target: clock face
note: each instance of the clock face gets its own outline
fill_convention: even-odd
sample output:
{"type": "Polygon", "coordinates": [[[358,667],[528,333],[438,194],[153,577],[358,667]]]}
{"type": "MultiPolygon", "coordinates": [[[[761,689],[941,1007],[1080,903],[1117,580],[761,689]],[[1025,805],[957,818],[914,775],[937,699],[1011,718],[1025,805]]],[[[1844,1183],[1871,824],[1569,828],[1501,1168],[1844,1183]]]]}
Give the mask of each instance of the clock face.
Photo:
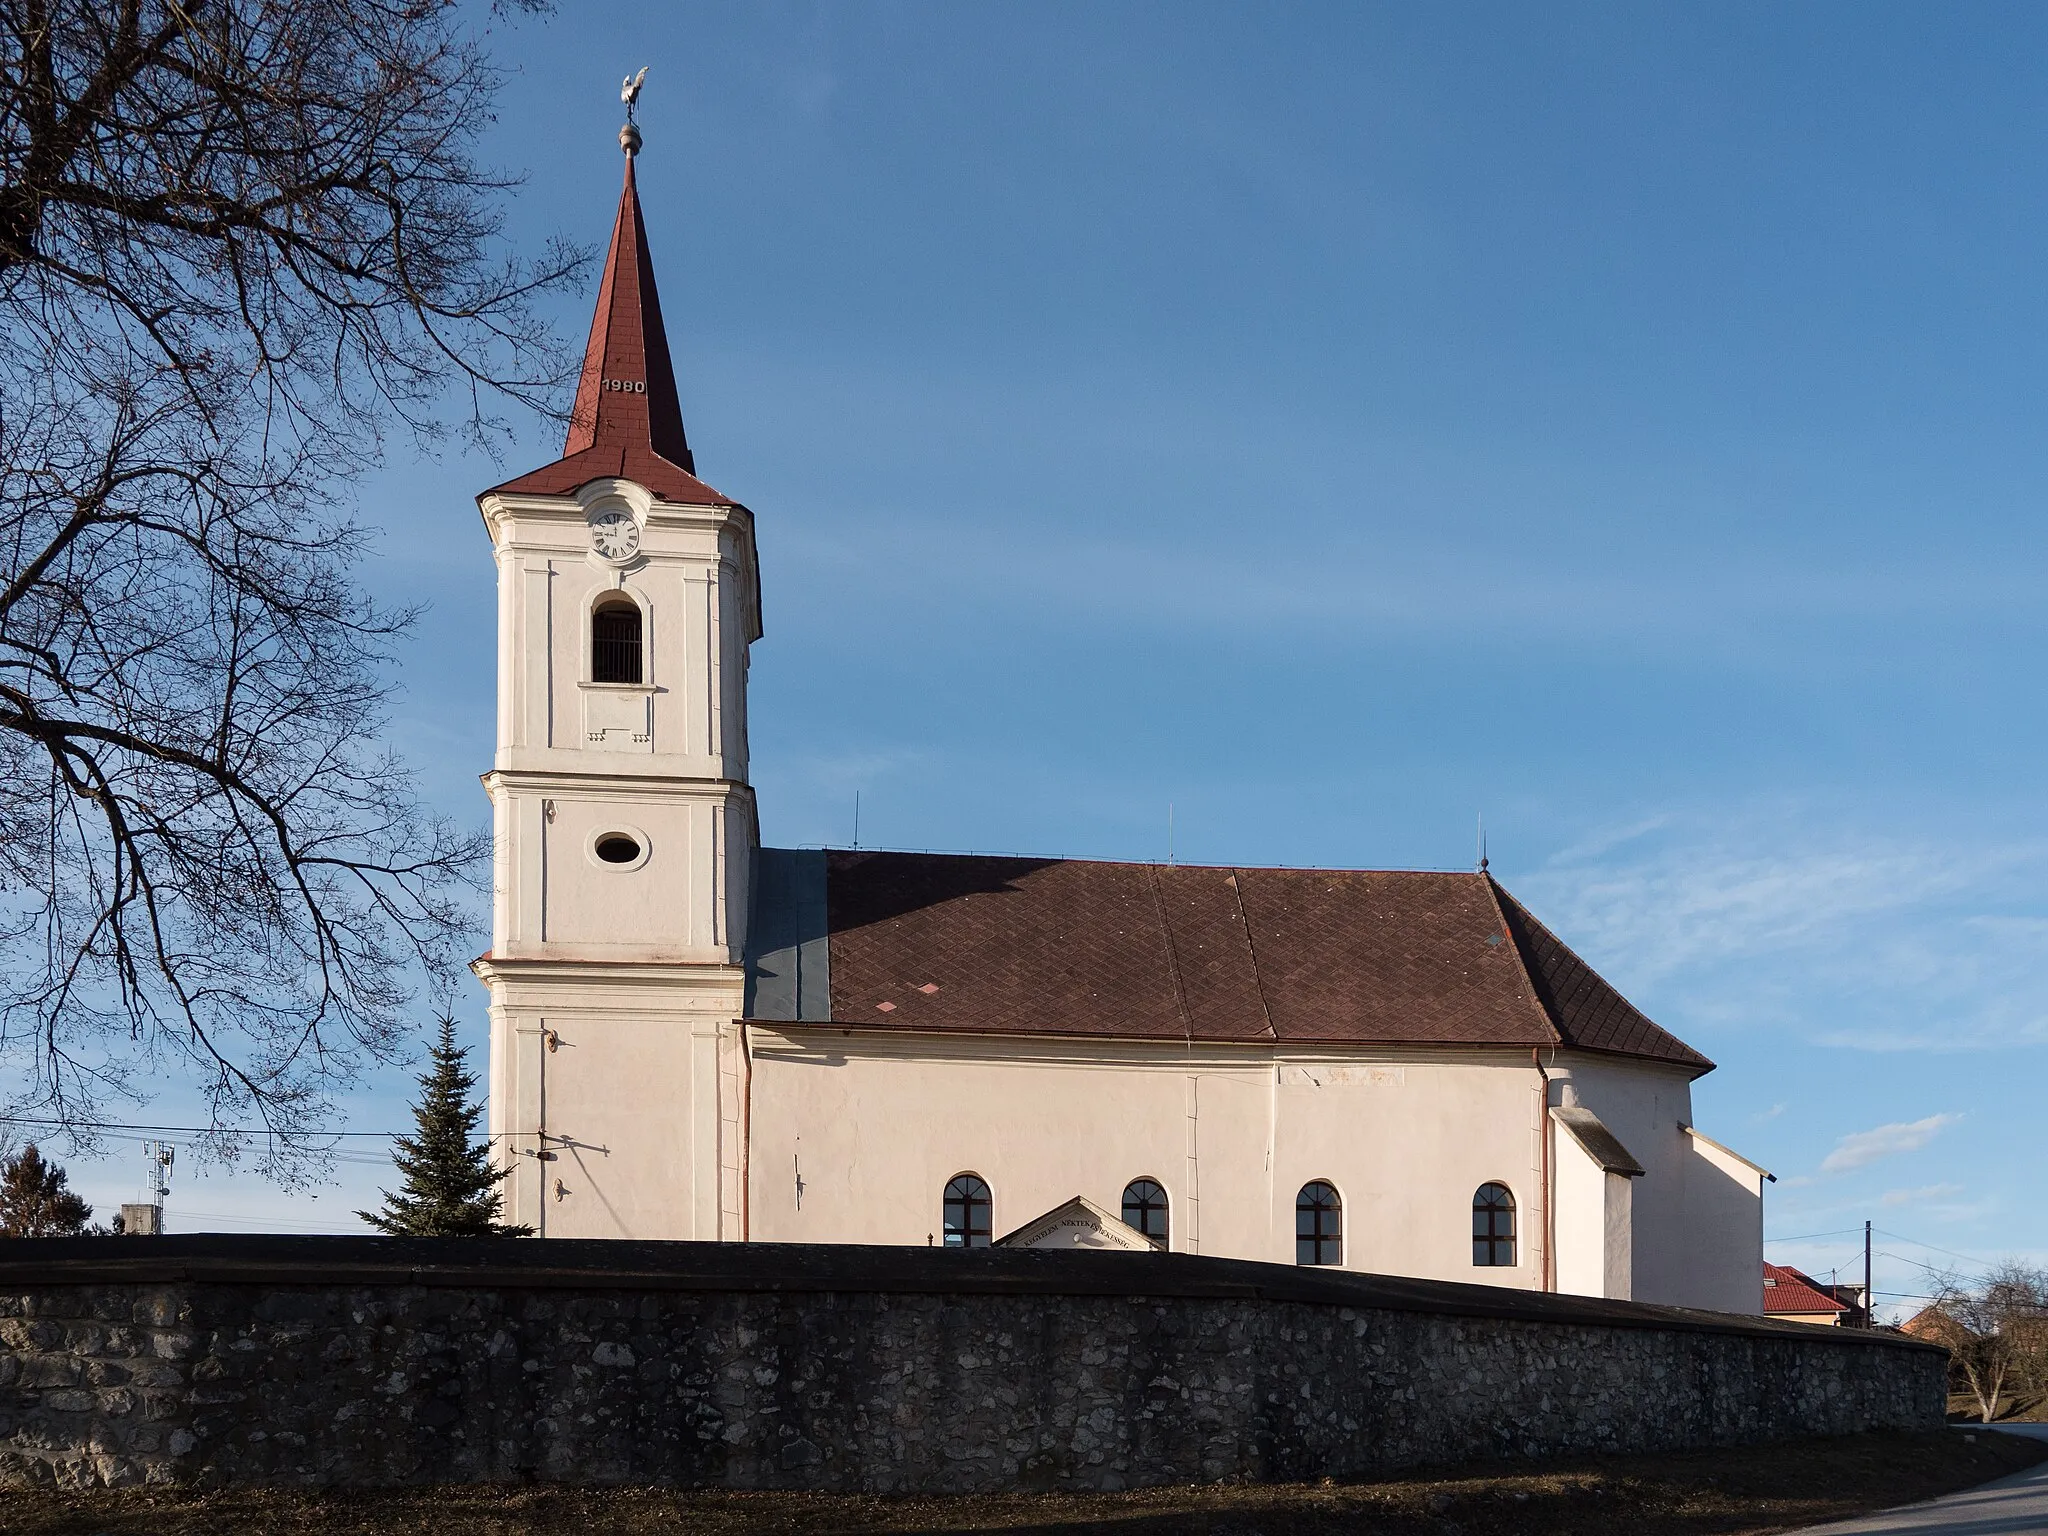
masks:
{"type": "Polygon", "coordinates": [[[593,548],[605,559],[617,562],[631,558],[639,550],[641,535],[637,521],[627,512],[613,509],[593,519],[590,525],[593,548]]]}

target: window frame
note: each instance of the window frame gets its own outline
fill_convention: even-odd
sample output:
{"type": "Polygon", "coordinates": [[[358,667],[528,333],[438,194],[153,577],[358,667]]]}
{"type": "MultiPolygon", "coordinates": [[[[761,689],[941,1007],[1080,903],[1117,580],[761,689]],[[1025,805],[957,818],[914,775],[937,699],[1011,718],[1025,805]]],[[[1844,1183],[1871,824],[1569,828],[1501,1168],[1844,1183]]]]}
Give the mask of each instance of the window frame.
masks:
{"type": "Polygon", "coordinates": [[[1119,1210],[1120,1219],[1144,1236],[1160,1251],[1169,1251],[1171,1236],[1171,1197],[1163,1181],[1144,1174],[1129,1181],[1124,1188],[1119,1210]],[[1156,1208],[1161,1230],[1156,1233],[1149,1231],[1144,1223],[1153,1207],[1141,1194],[1140,1201],[1140,1222],[1131,1222],[1132,1194],[1142,1185],[1148,1186],[1157,1197],[1156,1208]]]}
{"type": "Polygon", "coordinates": [[[993,1186],[982,1176],[971,1170],[963,1170],[950,1177],[942,1188],[941,1230],[943,1247],[965,1249],[987,1248],[993,1245],[993,1186]],[[951,1213],[955,1204],[962,1208],[962,1225],[955,1229],[951,1213]],[[984,1224],[977,1231],[973,1220],[978,1209],[984,1224]],[[955,1185],[963,1186],[960,1196],[956,1200],[955,1185]]]}
{"type": "Polygon", "coordinates": [[[650,627],[646,607],[626,588],[607,588],[597,594],[590,605],[586,621],[588,652],[587,676],[590,683],[602,687],[644,688],[648,686],[651,673],[648,642],[650,627]],[[630,612],[636,634],[633,654],[637,676],[629,678],[599,676],[601,645],[624,647],[625,642],[616,640],[600,641],[597,625],[609,614],[624,614],[630,612]]]}
{"type": "Polygon", "coordinates": [[[1472,1262],[1474,1268],[1513,1268],[1519,1264],[1518,1202],[1512,1187],[1506,1180],[1487,1180],[1475,1189],[1471,1202],[1473,1255],[1472,1262]],[[1499,1191],[1500,1200],[1488,1199],[1489,1191],[1499,1191]],[[1500,1257],[1504,1247],[1506,1258],[1500,1257]],[[1504,1219],[1505,1231],[1500,1230],[1504,1219]]]}
{"type": "Polygon", "coordinates": [[[1345,1263],[1344,1200],[1341,1190],[1334,1180],[1317,1178],[1305,1182],[1298,1191],[1295,1203],[1295,1264],[1302,1267],[1343,1267],[1345,1263]],[[1327,1204],[1313,1206],[1304,1204],[1311,1191],[1326,1191],[1330,1198],[1327,1204]],[[1311,1214],[1316,1231],[1306,1234],[1302,1232],[1302,1218],[1311,1214]],[[1334,1231],[1325,1231],[1325,1213],[1334,1213],[1334,1231]],[[1311,1244],[1309,1257],[1304,1257],[1303,1243],[1311,1244]],[[1324,1257],[1326,1247],[1334,1252],[1334,1257],[1324,1257]]]}

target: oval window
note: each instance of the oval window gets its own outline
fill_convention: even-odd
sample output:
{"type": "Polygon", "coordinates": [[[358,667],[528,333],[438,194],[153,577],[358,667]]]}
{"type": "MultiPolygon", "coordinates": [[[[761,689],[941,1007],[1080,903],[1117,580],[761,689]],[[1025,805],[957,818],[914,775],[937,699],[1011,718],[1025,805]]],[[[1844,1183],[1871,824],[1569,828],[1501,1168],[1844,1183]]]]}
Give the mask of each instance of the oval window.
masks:
{"type": "Polygon", "coordinates": [[[595,851],[599,859],[609,864],[628,864],[639,858],[641,851],[639,843],[631,837],[623,834],[613,833],[601,837],[596,844],[595,851]]]}

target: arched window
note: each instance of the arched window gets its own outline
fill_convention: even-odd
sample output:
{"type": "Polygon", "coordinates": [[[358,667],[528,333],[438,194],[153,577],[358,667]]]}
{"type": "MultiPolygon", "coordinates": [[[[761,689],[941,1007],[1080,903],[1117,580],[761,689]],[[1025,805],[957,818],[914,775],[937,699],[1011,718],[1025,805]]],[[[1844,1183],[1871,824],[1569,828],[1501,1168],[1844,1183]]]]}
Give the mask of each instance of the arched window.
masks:
{"type": "Polygon", "coordinates": [[[1473,1200],[1473,1264],[1480,1267],[1513,1266],[1516,1262],[1515,1206],[1513,1194],[1504,1184],[1489,1182],[1478,1187],[1473,1200]]]}
{"type": "Polygon", "coordinates": [[[950,1179],[945,1187],[943,1204],[944,1246],[950,1247],[980,1248],[990,1246],[992,1239],[992,1194],[989,1185],[975,1173],[962,1173],[950,1179]]]}
{"type": "Polygon", "coordinates": [[[1158,1182],[1149,1178],[1139,1178],[1127,1185],[1123,1193],[1121,1214],[1123,1222],[1150,1239],[1161,1249],[1167,1248],[1169,1229],[1168,1202],[1166,1192],[1158,1182]]]}
{"type": "Polygon", "coordinates": [[[1333,1266],[1342,1264],[1342,1212],[1341,1197],[1332,1185],[1323,1181],[1314,1181],[1303,1186],[1297,1197],[1297,1263],[1301,1265],[1333,1266]]]}
{"type": "Polygon", "coordinates": [[[629,598],[616,597],[605,600],[592,614],[592,681],[600,683],[641,683],[643,679],[643,628],[641,611],[629,598]]]}

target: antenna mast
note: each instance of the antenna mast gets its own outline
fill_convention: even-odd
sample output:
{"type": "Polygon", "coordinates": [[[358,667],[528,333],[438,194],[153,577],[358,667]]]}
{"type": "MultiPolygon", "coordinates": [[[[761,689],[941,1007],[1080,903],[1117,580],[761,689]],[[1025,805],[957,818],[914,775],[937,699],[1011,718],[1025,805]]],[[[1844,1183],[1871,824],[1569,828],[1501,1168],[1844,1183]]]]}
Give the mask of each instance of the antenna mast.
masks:
{"type": "Polygon", "coordinates": [[[170,1180],[175,1161],[176,1146],[169,1141],[149,1140],[142,1143],[145,1163],[145,1180],[144,1191],[146,1203],[160,1208],[170,1193],[170,1180]]]}

